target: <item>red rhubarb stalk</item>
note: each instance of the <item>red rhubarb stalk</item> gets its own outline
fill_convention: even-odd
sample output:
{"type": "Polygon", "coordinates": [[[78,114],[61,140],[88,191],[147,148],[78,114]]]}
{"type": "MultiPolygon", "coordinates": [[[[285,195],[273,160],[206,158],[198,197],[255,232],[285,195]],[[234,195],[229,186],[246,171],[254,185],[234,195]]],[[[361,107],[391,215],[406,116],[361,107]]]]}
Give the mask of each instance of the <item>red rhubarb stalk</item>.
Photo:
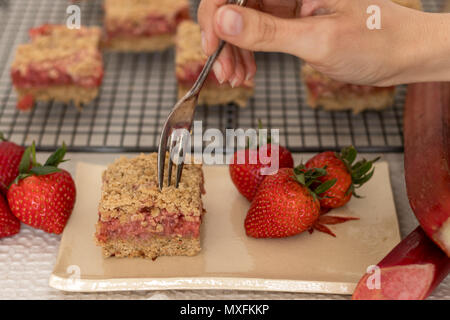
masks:
{"type": "Polygon", "coordinates": [[[425,232],[450,258],[450,83],[424,83],[409,85],[405,107],[404,126],[405,154],[405,173],[407,192],[411,207],[425,232]]]}
{"type": "Polygon", "coordinates": [[[364,275],[357,285],[352,298],[355,300],[412,300],[425,299],[448,274],[450,271],[450,258],[432,242],[424,232],[421,227],[418,227],[394,248],[381,262],[377,264],[377,268],[372,269],[372,273],[364,275]]]}

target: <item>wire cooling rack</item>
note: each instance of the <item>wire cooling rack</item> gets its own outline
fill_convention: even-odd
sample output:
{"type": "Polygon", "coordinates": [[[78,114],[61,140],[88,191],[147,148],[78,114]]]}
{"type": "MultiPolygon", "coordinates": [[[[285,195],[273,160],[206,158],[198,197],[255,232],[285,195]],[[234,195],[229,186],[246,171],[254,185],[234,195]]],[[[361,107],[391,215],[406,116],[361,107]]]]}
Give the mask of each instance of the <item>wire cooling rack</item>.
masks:
{"type": "MultiPolygon", "coordinates": [[[[66,9],[71,2],[51,0],[0,0],[0,130],[16,143],[27,144],[36,141],[38,151],[52,151],[64,141],[70,150],[76,152],[148,152],[157,150],[157,143],[163,123],[176,100],[176,83],[174,75],[174,50],[151,54],[105,53],[105,75],[99,97],[80,112],[73,106],[54,102],[40,103],[30,112],[24,114],[15,109],[16,97],[10,81],[9,70],[17,45],[28,41],[27,29],[45,23],[65,23],[66,9]]],[[[228,128],[256,128],[259,118],[266,127],[280,129],[280,142],[295,152],[321,151],[325,149],[336,150],[353,143],[361,152],[399,152],[403,150],[402,124],[405,87],[400,87],[393,107],[381,112],[367,111],[354,116],[351,112],[332,112],[310,109],[305,102],[305,89],[299,77],[300,62],[297,58],[282,54],[256,54],[258,69],[255,94],[247,108],[241,109],[233,105],[213,107],[198,107],[195,118],[203,121],[203,128],[217,128],[223,131],[228,128]]],[[[80,2],[82,25],[101,25],[102,15],[101,0],[80,2]]],[[[424,5],[426,11],[439,11],[440,0],[425,0],[424,5]]]]}

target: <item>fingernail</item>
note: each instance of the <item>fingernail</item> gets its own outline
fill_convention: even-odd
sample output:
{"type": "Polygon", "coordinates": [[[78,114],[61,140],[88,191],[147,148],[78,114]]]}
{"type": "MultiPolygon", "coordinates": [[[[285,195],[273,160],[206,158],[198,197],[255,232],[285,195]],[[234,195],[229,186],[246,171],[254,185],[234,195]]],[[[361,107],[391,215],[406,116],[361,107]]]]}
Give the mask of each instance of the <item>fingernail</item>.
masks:
{"type": "Polygon", "coordinates": [[[201,43],[203,52],[206,54],[207,43],[206,36],[203,30],[201,33],[201,43]]]}
{"type": "Polygon", "coordinates": [[[230,82],[231,87],[234,88],[235,88],[238,81],[238,79],[237,78],[233,78],[230,82]]]}
{"type": "Polygon", "coordinates": [[[216,61],[213,66],[213,71],[215,75],[215,76],[221,85],[224,81],[224,78],[222,66],[220,62],[218,61],[216,61]]]}
{"type": "Polygon", "coordinates": [[[252,74],[250,73],[249,72],[246,76],[245,80],[246,82],[252,79],[252,74]]]}
{"type": "Polygon", "coordinates": [[[243,28],[243,21],[242,17],[239,13],[234,10],[226,8],[223,8],[219,14],[219,25],[223,33],[230,36],[235,36],[241,33],[241,32],[243,28]]]}

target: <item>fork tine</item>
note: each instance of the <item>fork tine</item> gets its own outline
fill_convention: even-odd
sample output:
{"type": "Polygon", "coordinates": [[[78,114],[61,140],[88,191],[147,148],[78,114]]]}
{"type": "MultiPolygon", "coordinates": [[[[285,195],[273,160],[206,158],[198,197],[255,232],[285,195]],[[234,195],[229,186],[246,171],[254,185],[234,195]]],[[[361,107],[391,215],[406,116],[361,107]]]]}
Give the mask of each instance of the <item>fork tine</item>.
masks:
{"type": "Polygon", "coordinates": [[[183,162],[177,166],[176,181],[176,188],[178,188],[180,180],[181,180],[182,170],[183,170],[184,162],[183,162]]]}
{"type": "Polygon", "coordinates": [[[157,164],[158,168],[158,181],[159,189],[162,190],[163,186],[164,173],[165,167],[165,162],[167,146],[167,141],[168,141],[166,124],[163,129],[160,139],[160,141],[158,149],[158,160],[157,164]]]}
{"type": "Polygon", "coordinates": [[[172,171],[173,165],[173,161],[172,159],[174,146],[176,145],[176,141],[174,141],[173,137],[173,133],[169,138],[169,155],[168,174],[168,185],[169,187],[171,183],[172,171]]]}
{"type": "MultiPolygon", "coordinates": [[[[161,136],[158,151],[158,182],[160,190],[162,190],[163,186],[165,164],[165,160],[169,135],[169,131],[180,126],[185,127],[190,130],[194,116],[199,94],[215,61],[220,54],[226,43],[222,40],[221,40],[217,49],[207,60],[200,74],[191,89],[186,93],[184,97],[176,103],[165,122],[161,136]]],[[[185,137],[183,135],[180,139],[180,146],[178,150],[176,186],[178,188],[183,168],[185,148],[186,149],[184,141],[185,137]],[[181,156],[183,161],[179,161],[181,156]]],[[[247,2],[246,0],[228,0],[228,3],[233,3],[241,6],[245,6],[247,2]]],[[[173,165],[172,159],[171,158],[169,164],[168,185],[170,183],[173,165]]],[[[174,147],[173,146],[173,136],[170,139],[170,157],[174,147]]]]}
{"type": "Polygon", "coordinates": [[[186,135],[183,134],[180,139],[180,143],[179,144],[180,146],[178,150],[178,163],[177,167],[176,180],[176,188],[178,188],[181,177],[184,164],[185,148],[186,139],[186,135]],[[181,159],[181,161],[179,161],[180,157],[181,159]]]}

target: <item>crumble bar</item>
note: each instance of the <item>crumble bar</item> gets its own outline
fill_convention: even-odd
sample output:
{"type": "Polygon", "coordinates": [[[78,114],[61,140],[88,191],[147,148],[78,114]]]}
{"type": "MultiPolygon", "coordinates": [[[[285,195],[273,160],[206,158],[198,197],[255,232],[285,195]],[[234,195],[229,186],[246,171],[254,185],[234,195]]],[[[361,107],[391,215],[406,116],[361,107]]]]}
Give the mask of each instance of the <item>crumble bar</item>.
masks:
{"type": "Polygon", "coordinates": [[[103,62],[99,46],[101,31],[98,27],[81,27],[81,29],[69,29],[64,25],[52,25],[46,24],[39,27],[30,29],[29,34],[31,40],[30,43],[19,45],[11,69],[11,76],[13,84],[18,94],[18,109],[27,110],[33,107],[35,101],[45,101],[54,100],[66,103],[73,101],[77,107],[90,102],[96,97],[103,78],[103,62]]]}
{"type": "MultiPolygon", "coordinates": [[[[176,39],[176,75],[178,83],[178,93],[180,99],[192,87],[207,60],[201,48],[201,36],[200,27],[195,23],[191,21],[183,21],[178,27],[176,39]]],[[[210,72],[203,88],[200,93],[198,103],[208,105],[218,105],[232,103],[233,102],[242,107],[246,106],[249,98],[253,95],[253,81],[248,81],[241,87],[232,88],[228,83],[224,84],[219,83],[213,72],[210,72]]]]}
{"type": "Polygon", "coordinates": [[[189,4],[188,0],[166,0],[162,1],[156,0],[105,0],[104,5],[105,14],[104,23],[106,34],[106,39],[104,44],[107,49],[119,51],[135,51],[133,52],[148,51],[146,52],[165,50],[173,45],[177,26],[182,21],[189,18],[189,4]]]}
{"type": "Polygon", "coordinates": [[[304,64],[301,71],[302,77],[306,85],[307,93],[307,103],[313,108],[321,107],[325,110],[331,111],[336,110],[352,110],[355,114],[368,109],[377,110],[381,110],[393,105],[396,87],[376,87],[364,85],[355,85],[333,80],[317,71],[307,64],[304,64]]]}
{"type": "Polygon", "coordinates": [[[200,226],[202,221],[203,211],[201,196],[203,192],[203,175],[201,165],[184,165],[183,174],[178,188],[174,188],[175,178],[171,186],[165,186],[160,192],[157,182],[157,153],[146,155],[142,154],[132,159],[122,157],[109,166],[103,174],[102,196],[99,206],[99,218],[96,228],[96,243],[103,248],[104,256],[129,257],[142,257],[154,259],[159,256],[171,256],[180,255],[193,256],[201,250],[200,241],[200,226]]]}
{"type": "MultiPolygon", "coordinates": [[[[317,71],[307,64],[303,64],[301,70],[301,75],[306,86],[307,98],[307,103],[313,108],[321,107],[325,110],[333,111],[346,110],[352,110],[354,114],[366,110],[383,110],[393,105],[395,96],[396,86],[384,87],[377,87],[365,85],[355,85],[333,80],[317,71]]],[[[422,10],[422,5],[420,0],[391,0],[394,2],[403,6],[418,10],[422,10]]]]}

